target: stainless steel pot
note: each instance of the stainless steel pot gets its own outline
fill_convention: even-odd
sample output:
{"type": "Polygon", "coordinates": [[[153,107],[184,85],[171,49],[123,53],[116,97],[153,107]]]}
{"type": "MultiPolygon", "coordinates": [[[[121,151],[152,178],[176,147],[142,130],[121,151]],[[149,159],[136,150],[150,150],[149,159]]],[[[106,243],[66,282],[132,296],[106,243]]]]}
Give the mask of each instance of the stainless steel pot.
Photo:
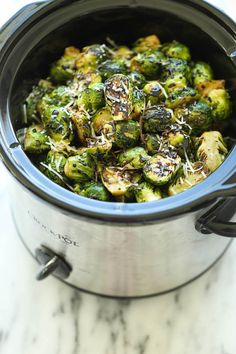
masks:
{"type": "MultiPolygon", "coordinates": [[[[50,181],[35,168],[23,151],[17,140],[14,132],[20,125],[20,105],[32,85],[32,80],[46,75],[48,64],[56,58],[65,46],[74,43],[80,46],[89,42],[102,41],[107,35],[119,42],[128,42],[142,35],[155,32],[164,40],[175,38],[186,42],[197,57],[210,60],[219,78],[235,77],[236,53],[235,34],[236,26],[229,18],[210,6],[200,1],[144,0],[113,0],[57,1],[28,5],[13,17],[2,30],[0,37],[1,48],[0,55],[0,112],[1,116],[0,139],[1,153],[4,163],[13,176],[11,186],[12,212],[18,232],[28,249],[44,265],[37,277],[41,279],[52,273],[68,283],[85,290],[111,296],[128,297],[142,296],[165,292],[184,284],[197,277],[210,267],[224,252],[228,246],[231,238],[236,236],[236,226],[232,221],[236,208],[236,177],[235,173],[236,161],[236,148],[232,148],[231,152],[222,166],[203,182],[182,194],[155,202],[140,204],[109,203],[92,200],[75,195],[50,181]]],[[[235,137],[235,122],[233,118],[229,130],[235,137]]]]}

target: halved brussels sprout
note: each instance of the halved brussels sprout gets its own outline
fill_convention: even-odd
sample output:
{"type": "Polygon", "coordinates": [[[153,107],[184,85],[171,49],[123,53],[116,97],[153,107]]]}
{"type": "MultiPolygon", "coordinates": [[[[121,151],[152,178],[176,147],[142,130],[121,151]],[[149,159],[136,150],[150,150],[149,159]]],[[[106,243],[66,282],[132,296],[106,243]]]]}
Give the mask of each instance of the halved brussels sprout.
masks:
{"type": "Polygon", "coordinates": [[[166,99],[167,95],[164,89],[160,83],[160,82],[156,80],[154,81],[150,81],[144,86],[143,91],[147,96],[147,101],[154,105],[163,101],[166,99]]]}
{"type": "Polygon", "coordinates": [[[24,150],[27,152],[35,154],[41,154],[42,152],[50,150],[48,135],[44,127],[40,124],[34,124],[27,128],[26,133],[24,139],[24,150]]]}
{"type": "Polygon", "coordinates": [[[148,155],[144,148],[140,147],[133,147],[135,148],[131,148],[121,153],[120,154],[118,157],[118,161],[119,165],[124,167],[126,169],[141,169],[150,157],[148,155]]]}
{"type": "Polygon", "coordinates": [[[98,137],[88,139],[87,144],[87,148],[84,148],[90,155],[95,157],[97,158],[102,157],[108,153],[111,150],[112,146],[112,141],[106,139],[103,135],[98,137]]]}
{"type": "Polygon", "coordinates": [[[190,87],[185,87],[183,88],[179,88],[175,90],[170,93],[166,102],[167,106],[173,109],[180,106],[184,106],[188,104],[192,103],[198,99],[199,97],[198,91],[190,87]]]}
{"type": "Polygon", "coordinates": [[[115,144],[119,147],[124,149],[127,148],[132,147],[136,145],[139,139],[140,135],[140,127],[139,123],[131,120],[129,121],[123,121],[117,122],[115,129],[114,140],[115,144]]]}
{"type": "Polygon", "coordinates": [[[83,189],[79,191],[78,188],[76,189],[78,194],[79,194],[82,196],[93,199],[103,201],[110,201],[110,195],[108,191],[102,183],[96,182],[89,182],[91,183],[86,183],[86,184],[83,189]]]}
{"type": "Polygon", "coordinates": [[[105,80],[116,74],[124,74],[124,76],[127,72],[127,69],[123,61],[112,59],[114,60],[108,60],[100,64],[98,68],[104,80],[105,80]]]}
{"type": "Polygon", "coordinates": [[[82,108],[86,110],[87,112],[91,114],[95,113],[98,109],[102,108],[105,104],[104,91],[104,85],[101,83],[95,83],[97,84],[92,84],[87,88],[81,92],[77,100],[77,104],[78,108],[82,108]]]}
{"type": "Polygon", "coordinates": [[[143,117],[143,125],[145,132],[150,133],[156,133],[161,132],[168,128],[172,121],[172,116],[171,111],[167,109],[163,106],[157,106],[157,105],[146,109],[144,112],[143,117]]]}
{"type": "Polygon", "coordinates": [[[161,48],[162,52],[168,57],[170,57],[184,60],[189,61],[191,60],[191,57],[189,49],[187,46],[179,42],[174,40],[174,41],[166,43],[163,44],[161,48]]]}
{"type": "Polygon", "coordinates": [[[147,149],[148,153],[152,154],[152,155],[157,153],[158,152],[161,145],[161,137],[157,134],[146,134],[142,137],[144,138],[145,148],[147,149]]]}
{"type": "Polygon", "coordinates": [[[207,168],[212,172],[216,170],[222,163],[226,157],[226,156],[228,152],[227,147],[225,146],[223,138],[220,132],[216,131],[209,131],[203,133],[198,140],[198,143],[199,147],[198,147],[196,155],[199,160],[204,162],[207,168]]]}
{"type": "MultiPolygon", "coordinates": [[[[108,129],[107,125],[112,124],[113,120],[114,120],[112,115],[110,109],[106,107],[103,108],[96,112],[92,119],[92,122],[93,128],[96,134],[100,134],[101,132],[106,133],[107,127],[108,129]]],[[[112,131],[112,128],[111,129],[112,131]]]]}
{"type": "Polygon", "coordinates": [[[114,196],[120,196],[125,195],[128,190],[131,186],[136,185],[140,179],[140,173],[136,173],[135,171],[123,170],[125,169],[109,166],[111,167],[105,167],[102,173],[102,181],[105,186],[110,193],[114,196]]]}
{"type": "Polygon", "coordinates": [[[71,112],[71,118],[76,128],[77,133],[79,140],[82,145],[87,145],[87,139],[90,138],[91,138],[91,131],[90,120],[88,116],[84,111],[74,110],[72,111],[71,112]]]}
{"type": "Polygon", "coordinates": [[[86,152],[84,152],[79,155],[69,157],[64,167],[64,172],[67,177],[72,180],[76,182],[85,182],[93,179],[94,178],[95,170],[95,165],[93,160],[90,155],[86,152]]]}
{"type": "Polygon", "coordinates": [[[160,200],[162,197],[161,191],[157,188],[155,188],[150,184],[146,182],[144,182],[135,187],[135,196],[136,200],[138,203],[147,202],[158,200],[160,200]]]}
{"type": "Polygon", "coordinates": [[[105,97],[107,105],[110,107],[113,116],[115,120],[119,120],[128,119],[133,109],[132,104],[132,87],[130,82],[127,76],[120,74],[116,74],[111,77],[105,81],[105,97]]]}
{"type": "Polygon", "coordinates": [[[45,161],[42,161],[39,166],[40,169],[42,173],[55,183],[61,186],[65,187],[67,183],[66,178],[64,174],[64,167],[66,163],[67,159],[64,155],[64,154],[50,150],[48,153],[45,161]]]}
{"type": "Polygon", "coordinates": [[[129,76],[128,77],[133,86],[138,88],[141,89],[143,88],[146,83],[146,79],[144,75],[139,72],[133,71],[127,75],[129,76]]]}
{"type": "Polygon", "coordinates": [[[139,53],[134,57],[131,60],[131,65],[130,67],[131,71],[135,71],[140,72],[146,77],[152,79],[153,79],[157,78],[160,73],[162,68],[162,64],[165,58],[162,52],[157,50],[155,51],[154,51],[139,53]]]}
{"type": "Polygon", "coordinates": [[[150,50],[156,49],[160,47],[160,39],[154,34],[143,38],[139,38],[134,44],[133,50],[138,53],[141,52],[141,53],[150,50]]]}
{"type": "Polygon", "coordinates": [[[145,95],[142,90],[139,89],[135,87],[132,92],[132,106],[133,108],[130,117],[131,119],[135,119],[135,120],[139,119],[143,112],[145,108],[146,103],[145,100],[145,95]]]}
{"type": "Polygon", "coordinates": [[[202,83],[203,83],[208,80],[213,80],[213,72],[211,67],[208,63],[200,61],[196,62],[195,62],[193,67],[192,70],[193,83],[196,87],[197,86],[202,83]]]}
{"type": "Polygon", "coordinates": [[[78,57],[76,61],[76,65],[77,69],[81,70],[82,69],[92,70],[97,68],[99,64],[100,64],[111,57],[110,51],[109,50],[107,46],[103,44],[95,44],[93,45],[87,46],[83,48],[82,52],[78,57]]]}
{"type": "Polygon", "coordinates": [[[53,64],[50,71],[50,75],[53,81],[60,84],[66,83],[66,81],[70,80],[74,77],[75,73],[75,62],[78,57],[79,57],[80,53],[80,52],[77,48],[73,47],[69,47],[67,48],[66,48],[63,56],[57,61],[53,64]]]}
{"type": "Polygon", "coordinates": [[[173,196],[189,189],[197,184],[201,182],[208,176],[210,172],[202,162],[196,162],[192,164],[192,170],[187,172],[187,174],[178,178],[174,183],[169,186],[168,190],[168,194],[169,196],[173,196]]]}
{"type": "Polygon", "coordinates": [[[176,173],[179,169],[181,165],[181,159],[177,154],[175,158],[162,154],[158,154],[153,156],[148,160],[144,166],[143,171],[145,179],[150,183],[159,186],[164,185],[168,183],[172,180],[176,173]]]}

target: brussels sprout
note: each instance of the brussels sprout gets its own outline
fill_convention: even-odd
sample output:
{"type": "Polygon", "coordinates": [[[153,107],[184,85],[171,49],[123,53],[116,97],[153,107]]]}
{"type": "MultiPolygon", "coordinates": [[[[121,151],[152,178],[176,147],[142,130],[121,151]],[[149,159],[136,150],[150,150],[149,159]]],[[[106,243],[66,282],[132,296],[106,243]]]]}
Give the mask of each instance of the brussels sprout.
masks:
{"type": "Polygon", "coordinates": [[[198,93],[194,88],[189,87],[185,87],[183,88],[178,88],[169,94],[168,98],[166,102],[167,106],[173,109],[179,106],[187,105],[188,104],[192,103],[198,99],[199,98],[199,94],[198,93]]]}
{"type": "Polygon", "coordinates": [[[166,43],[163,44],[161,48],[162,52],[168,57],[170,57],[184,60],[189,61],[191,60],[191,57],[189,49],[187,46],[174,40],[174,41],[166,43]]]}
{"type": "Polygon", "coordinates": [[[140,127],[139,123],[131,120],[129,121],[121,121],[116,124],[115,132],[114,137],[114,141],[117,146],[121,148],[127,148],[132,147],[136,145],[139,139],[140,135],[140,127]]]}
{"type": "Polygon", "coordinates": [[[151,102],[152,105],[154,105],[161,102],[161,101],[165,100],[166,96],[165,90],[159,82],[160,81],[150,81],[144,86],[143,90],[144,92],[147,96],[147,101],[151,102]]]}
{"type": "Polygon", "coordinates": [[[184,157],[186,152],[190,149],[190,142],[191,144],[190,136],[183,130],[183,126],[179,124],[172,124],[170,128],[163,133],[163,138],[167,140],[169,144],[175,148],[179,156],[184,157]]]}
{"type": "Polygon", "coordinates": [[[162,106],[152,106],[144,111],[143,118],[143,125],[145,132],[150,133],[156,133],[161,132],[168,128],[168,127],[171,123],[172,119],[172,116],[171,111],[162,106]]]}
{"type": "Polygon", "coordinates": [[[80,51],[74,47],[70,47],[66,48],[63,56],[57,61],[53,64],[50,71],[50,75],[53,81],[57,83],[62,84],[71,79],[72,79],[75,74],[75,62],[77,58],[80,54],[80,51]]]}
{"type": "Polygon", "coordinates": [[[209,175],[209,171],[206,167],[202,162],[195,162],[192,166],[192,171],[188,171],[188,172],[185,176],[181,177],[178,178],[174,183],[169,186],[168,190],[168,194],[169,196],[173,196],[180,193],[185,191],[197,184],[201,182],[209,175]]]}
{"type": "Polygon", "coordinates": [[[114,196],[120,196],[125,195],[130,187],[136,184],[137,184],[140,179],[140,174],[133,171],[124,170],[119,168],[114,167],[110,166],[112,167],[105,167],[102,173],[102,181],[105,186],[110,193],[114,196]]]}
{"type": "Polygon", "coordinates": [[[163,62],[163,67],[161,79],[165,82],[164,85],[165,88],[168,93],[173,91],[177,89],[178,88],[183,88],[187,86],[191,81],[192,80],[191,75],[191,70],[187,62],[183,60],[179,59],[171,58],[164,63],[163,62]]]}
{"type": "Polygon", "coordinates": [[[158,200],[159,200],[162,198],[161,191],[157,188],[155,188],[150,184],[146,182],[144,182],[140,184],[135,188],[135,196],[136,200],[138,203],[147,202],[158,200]]]}
{"type": "Polygon", "coordinates": [[[181,159],[177,154],[175,158],[172,158],[166,155],[162,154],[158,154],[153,156],[148,160],[144,166],[143,171],[145,179],[150,183],[159,186],[169,183],[173,178],[178,170],[179,170],[181,163],[181,159]]]}
{"type": "Polygon", "coordinates": [[[135,71],[140,72],[146,77],[151,79],[155,79],[160,73],[162,68],[162,64],[165,58],[162,52],[158,51],[152,51],[154,52],[150,52],[140,53],[131,59],[131,71],[135,71]]]}
{"type": "Polygon", "coordinates": [[[50,149],[48,142],[48,136],[46,131],[42,125],[40,124],[34,124],[27,128],[24,140],[24,150],[27,152],[37,154],[41,154],[41,153],[50,149]]]}
{"type": "Polygon", "coordinates": [[[144,148],[140,147],[136,147],[128,149],[127,150],[121,153],[120,154],[118,157],[118,163],[126,169],[141,169],[149,158],[148,154],[147,153],[144,148]]]}
{"type": "Polygon", "coordinates": [[[145,108],[145,95],[142,90],[139,89],[135,87],[132,92],[132,103],[133,109],[131,113],[131,119],[136,119],[140,118],[140,117],[143,112],[145,108]]]}
{"type": "Polygon", "coordinates": [[[102,157],[108,153],[111,149],[112,147],[112,143],[109,139],[108,141],[102,134],[102,136],[88,139],[87,144],[88,145],[86,149],[85,147],[85,151],[86,151],[93,156],[98,158],[102,157]]]}
{"type": "Polygon", "coordinates": [[[143,38],[139,38],[134,44],[134,46],[133,50],[138,53],[141,52],[145,52],[149,50],[156,49],[159,47],[160,47],[160,42],[159,38],[155,35],[150,35],[148,36],[143,38]]]}
{"type": "Polygon", "coordinates": [[[211,131],[207,132],[204,132],[200,137],[198,141],[198,143],[199,147],[198,147],[196,155],[199,160],[205,163],[206,167],[212,172],[216,170],[222,163],[226,157],[226,156],[228,152],[227,147],[225,146],[223,138],[220,132],[216,131],[211,131]]]}
{"type": "Polygon", "coordinates": [[[66,178],[64,174],[64,167],[66,163],[67,159],[62,153],[56,152],[52,150],[48,152],[45,162],[41,162],[40,165],[40,169],[44,174],[46,176],[55,183],[57,183],[57,184],[65,187],[66,183],[66,178]]]}
{"type": "Polygon", "coordinates": [[[90,121],[87,114],[85,112],[81,111],[75,111],[75,109],[71,115],[71,118],[76,128],[78,137],[80,142],[82,145],[86,145],[87,143],[87,139],[91,137],[91,132],[90,121]]]}
{"type": "Polygon", "coordinates": [[[144,75],[139,72],[134,71],[130,73],[129,72],[128,77],[133,86],[138,88],[141,89],[143,88],[146,83],[146,79],[144,75]]]}
{"type": "Polygon", "coordinates": [[[133,52],[127,47],[126,46],[122,46],[120,47],[115,50],[113,50],[113,57],[116,58],[123,60],[127,60],[131,58],[133,56],[133,52]]]}
{"type": "Polygon", "coordinates": [[[129,80],[127,76],[121,74],[117,74],[112,76],[112,77],[105,81],[105,97],[107,105],[110,107],[113,116],[115,120],[119,120],[128,119],[133,109],[132,104],[132,88],[129,80]]]}
{"type": "Polygon", "coordinates": [[[104,90],[104,85],[101,83],[96,83],[98,84],[93,84],[81,92],[77,100],[77,105],[79,108],[81,107],[85,109],[88,113],[92,114],[96,112],[97,110],[105,105],[104,90]]]}
{"type": "Polygon", "coordinates": [[[74,79],[73,84],[72,82],[72,87],[76,92],[81,91],[85,88],[86,88],[90,85],[95,84],[102,83],[102,77],[98,70],[90,70],[83,73],[79,72],[74,79]]]}
{"type": "Polygon", "coordinates": [[[114,60],[108,60],[100,64],[98,68],[104,80],[105,80],[116,74],[126,74],[127,72],[126,66],[125,65],[122,61],[114,60]]]}
{"type": "Polygon", "coordinates": [[[70,88],[66,86],[58,86],[58,87],[51,91],[45,98],[46,101],[52,105],[60,106],[62,107],[67,105],[73,100],[73,96],[72,92],[70,88]]]}
{"type": "Polygon", "coordinates": [[[81,195],[82,196],[93,199],[103,201],[110,201],[110,195],[109,193],[102,183],[94,182],[89,182],[91,183],[86,183],[86,184],[83,189],[79,191],[77,186],[77,193],[81,195]]]}
{"type": "Polygon", "coordinates": [[[76,61],[76,65],[77,69],[85,69],[89,70],[96,69],[98,66],[100,64],[111,57],[111,56],[110,52],[107,46],[103,44],[102,45],[98,44],[95,44],[90,46],[84,47],[82,53],[81,53],[76,61]]]}
{"type": "Polygon", "coordinates": [[[38,122],[39,120],[37,112],[37,106],[40,101],[45,94],[50,92],[53,88],[52,84],[50,81],[44,80],[40,80],[37,86],[34,86],[31,92],[27,97],[25,102],[26,106],[26,112],[22,112],[26,115],[26,121],[25,123],[36,121],[38,122]]]}
{"type": "Polygon", "coordinates": [[[212,111],[211,107],[207,103],[199,101],[199,102],[194,103],[185,108],[179,108],[175,110],[175,116],[179,119],[181,119],[191,126],[192,130],[192,133],[195,135],[209,129],[212,123],[212,111]]]}
{"type": "Polygon", "coordinates": [[[70,118],[70,116],[66,109],[60,107],[54,106],[49,106],[47,110],[45,110],[42,116],[41,116],[44,127],[46,128],[51,138],[57,141],[64,139],[72,140],[74,136],[73,131],[73,127],[70,118]]]}
{"type": "Polygon", "coordinates": [[[213,80],[213,72],[211,67],[208,63],[200,61],[195,63],[192,69],[193,84],[196,86],[208,80],[213,80]]]}
{"type": "Polygon", "coordinates": [[[90,155],[86,152],[84,152],[78,155],[69,157],[64,167],[64,172],[67,177],[72,180],[76,182],[85,182],[93,179],[94,178],[95,170],[95,165],[93,160],[90,155]]]}
{"type": "MultiPolygon", "coordinates": [[[[100,134],[101,132],[106,133],[109,124],[112,124],[113,121],[113,117],[112,117],[110,109],[106,107],[103,108],[96,112],[92,119],[92,122],[93,128],[96,134],[100,134]]],[[[111,126],[111,131],[112,129],[112,125],[111,126]]]]}
{"type": "Polygon", "coordinates": [[[161,139],[159,135],[157,134],[145,134],[144,137],[145,147],[150,154],[156,154],[158,152],[161,145],[161,139]]]}

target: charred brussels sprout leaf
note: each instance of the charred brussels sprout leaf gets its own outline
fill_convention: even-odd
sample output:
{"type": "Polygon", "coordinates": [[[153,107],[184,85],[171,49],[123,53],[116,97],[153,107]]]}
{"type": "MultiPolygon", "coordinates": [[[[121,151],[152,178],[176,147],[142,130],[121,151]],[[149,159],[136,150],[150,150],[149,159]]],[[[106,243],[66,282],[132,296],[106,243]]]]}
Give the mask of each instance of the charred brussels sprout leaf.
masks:
{"type": "Polygon", "coordinates": [[[27,128],[24,140],[24,150],[27,152],[35,154],[40,154],[45,151],[50,150],[50,147],[48,143],[49,142],[47,133],[45,129],[42,125],[38,124],[34,124],[27,128]]]}
{"type": "Polygon", "coordinates": [[[140,125],[136,122],[131,120],[129,121],[122,121],[117,123],[116,125],[114,137],[114,141],[117,146],[124,149],[135,146],[137,143],[139,139],[140,135],[140,125]]]}
{"type": "Polygon", "coordinates": [[[144,148],[140,147],[133,147],[135,148],[131,148],[120,154],[118,158],[118,162],[119,164],[127,169],[141,169],[149,158],[148,154],[147,153],[144,148]]]}
{"type": "Polygon", "coordinates": [[[143,115],[143,125],[145,132],[150,133],[156,133],[161,132],[168,128],[168,127],[171,123],[172,119],[172,115],[170,111],[164,107],[162,106],[153,106],[147,109],[146,109],[143,115]]]}
{"type": "Polygon", "coordinates": [[[184,60],[189,61],[191,60],[191,57],[190,52],[187,46],[174,40],[174,41],[167,43],[164,44],[161,48],[162,52],[168,57],[170,57],[184,60]]]}
{"type": "Polygon", "coordinates": [[[173,196],[189,189],[197,184],[201,182],[209,175],[209,171],[205,165],[201,162],[195,162],[192,166],[192,171],[188,171],[188,173],[184,176],[179,177],[174,183],[169,186],[168,191],[169,196],[173,196]]]}
{"type": "Polygon", "coordinates": [[[85,182],[93,179],[95,172],[95,165],[93,160],[90,155],[86,152],[83,153],[79,155],[69,157],[64,167],[64,172],[67,177],[72,180],[76,182],[85,182]]]}
{"type": "Polygon", "coordinates": [[[174,158],[172,158],[166,155],[166,156],[159,154],[158,154],[151,157],[144,166],[143,171],[145,179],[150,183],[157,186],[165,185],[171,181],[180,167],[181,161],[181,159],[178,155],[174,158]]]}
{"type": "Polygon", "coordinates": [[[157,188],[154,188],[153,185],[150,184],[146,182],[144,182],[140,184],[135,188],[135,197],[137,202],[140,203],[153,201],[160,200],[162,197],[161,191],[157,188]]]}
{"type": "Polygon", "coordinates": [[[223,138],[220,132],[216,131],[210,131],[208,132],[204,132],[200,137],[198,143],[199,146],[197,150],[197,159],[204,162],[207,168],[212,172],[214,171],[221,165],[225,158],[228,152],[227,147],[225,146],[223,138]]]}
{"type": "MultiPolygon", "coordinates": [[[[102,183],[94,182],[89,182],[91,183],[86,183],[85,187],[77,193],[80,194],[82,196],[93,199],[103,201],[110,201],[110,194],[102,183]]],[[[78,187],[77,190],[78,192],[78,187]]]]}

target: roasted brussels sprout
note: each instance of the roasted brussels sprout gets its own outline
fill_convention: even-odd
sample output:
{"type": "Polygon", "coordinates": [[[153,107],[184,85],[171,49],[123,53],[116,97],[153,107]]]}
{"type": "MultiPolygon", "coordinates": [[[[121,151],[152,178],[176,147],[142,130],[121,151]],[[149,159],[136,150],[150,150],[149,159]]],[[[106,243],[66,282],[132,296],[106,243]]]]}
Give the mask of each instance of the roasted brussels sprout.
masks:
{"type": "Polygon", "coordinates": [[[92,119],[92,125],[94,130],[96,134],[100,134],[102,132],[106,134],[112,132],[112,127],[113,117],[112,117],[110,109],[106,107],[105,107],[96,112],[92,119]]]}
{"type": "Polygon", "coordinates": [[[53,88],[53,86],[51,82],[47,80],[40,80],[37,86],[34,86],[31,92],[27,97],[24,105],[23,106],[24,123],[39,122],[39,119],[37,111],[37,106],[40,101],[45,94],[51,92],[53,88]]]}
{"type": "Polygon", "coordinates": [[[175,90],[170,93],[166,102],[167,106],[173,109],[179,106],[184,106],[188,104],[192,103],[198,99],[199,97],[198,91],[190,87],[185,87],[183,88],[179,88],[175,90]]]}
{"type": "Polygon", "coordinates": [[[143,89],[143,91],[146,95],[147,97],[147,101],[151,103],[153,105],[157,104],[165,100],[167,96],[167,95],[164,89],[160,83],[161,82],[154,80],[156,81],[151,81],[146,84],[143,89]]]}
{"type": "Polygon", "coordinates": [[[157,50],[155,50],[157,51],[140,53],[131,59],[131,70],[134,71],[140,72],[147,78],[153,79],[157,78],[160,73],[162,68],[162,64],[165,58],[162,52],[157,50]]]}
{"type": "Polygon", "coordinates": [[[213,72],[209,64],[201,61],[192,62],[189,49],[183,44],[176,41],[161,44],[156,34],[135,41],[133,50],[125,46],[119,46],[110,38],[105,39],[109,45],[101,44],[88,45],[81,50],[71,47],[66,48],[64,55],[51,67],[51,78],[41,81],[34,87],[22,106],[24,115],[22,125],[17,132],[17,138],[32,161],[50,179],[77,194],[102,201],[127,202],[145,202],[155,200],[179,193],[200,182],[216,169],[226,158],[228,151],[220,132],[226,127],[231,111],[231,102],[223,80],[213,80],[213,72]]]}
{"type": "Polygon", "coordinates": [[[172,184],[169,186],[168,190],[168,194],[169,196],[173,196],[189,189],[197,184],[201,182],[209,175],[209,171],[205,165],[201,162],[198,161],[194,163],[193,162],[191,171],[188,171],[187,174],[180,177],[172,184]]]}
{"type": "Polygon", "coordinates": [[[114,140],[115,144],[119,147],[124,149],[127,148],[132,147],[136,145],[139,139],[140,135],[140,127],[139,123],[131,120],[129,121],[123,121],[117,122],[115,129],[114,140]]]}
{"type": "Polygon", "coordinates": [[[192,69],[193,84],[196,86],[208,80],[213,80],[213,72],[211,67],[208,63],[200,61],[195,63],[192,69]]]}
{"type": "Polygon", "coordinates": [[[81,195],[82,196],[93,199],[103,201],[110,201],[110,195],[108,191],[102,183],[96,182],[89,182],[91,183],[86,183],[86,184],[83,189],[79,191],[77,186],[77,193],[81,195]]]}
{"type": "Polygon", "coordinates": [[[181,159],[177,154],[175,158],[173,158],[163,154],[158,154],[153,156],[148,160],[144,166],[143,170],[144,176],[147,181],[148,182],[154,185],[159,186],[164,185],[168,183],[172,180],[176,173],[179,169],[181,164],[181,159]]]}
{"type": "Polygon", "coordinates": [[[69,47],[67,48],[66,48],[63,56],[57,61],[53,64],[50,71],[50,75],[53,81],[60,84],[66,83],[66,81],[70,80],[74,77],[75,73],[75,62],[78,57],[79,57],[80,53],[80,52],[77,48],[73,47],[69,47]]]}
{"type": "Polygon", "coordinates": [[[144,111],[143,118],[143,125],[145,132],[150,133],[156,133],[161,132],[168,128],[168,127],[171,123],[172,119],[172,116],[171,111],[162,106],[153,106],[149,108],[148,108],[144,111]]]}
{"type": "Polygon", "coordinates": [[[121,196],[125,195],[130,187],[136,185],[140,179],[140,174],[134,171],[125,170],[115,167],[111,166],[109,167],[105,167],[102,173],[102,181],[105,186],[110,193],[114,196],[121,196]]]}
{"type": "Polygon", "coordinates": [[[91,138],[91,130],[90,121],[88,116],[83,110],[81,111],[77,110],[73,110],[71,114],[71,118],[73,122],[76,129],[79,140],[81,144],[86,146],[87,144],[87,139],[90,138],[91,138]]]}
{"type": "Polygon", "coordinates": [[[199,101],[190,105],[185,108],[179,108],[175,110],[175,116],[179,119],[185,121],[192,129],[192,134],[197,135],[197,134],[209,129],[212,123],[212,109],[208,103],[199,101]]]}
{"type": "Polygon", "coordinates": [[[159,46],[160,48],[160,42],[159,38],[155,35],[150,35],[148,36],[143,38],[139,38],[134,44],[133,51],[139,53],[146,52],[150,50],[157,49],[159,46]]]}
{"type": "Polygon", "coordinates": [[[72,180],[76,182],[85,182],[93,179],[94,178],[95,170],[95,164],[93,160],[90,155],[86,152],[84,152],[79,155],[69,157],[64,167],[64,172],[67,177],[72,180]]]}
{"type": "Polygon", "coordinates": [[[67,183],[66,182],[66,178],[64,174],[64,167],[66,163],[67,159],[66,158],[62,153],[57,152],[50,150],[47,155],[46,160],[40,163],[40,169],[44,174],[46,176],[55,183],[56,183],[61,186],[65,187],[67,183]]]}
{"type": "Polygon", "coordinates": [[[145,86],[146,82],[146,79],[144,75],[139,72],[136,72],[134,71],[130,73],[129,72],[128,77],[133,86],[138,88],[141,89],[145,86]]]}
{"type": "Polygon", "coordinates": [[[132,89],[131,84],[127,76],[120,74],[116,74],[109,79],[105,81],[105,97],[107,105],[110,107],[112,115],[113,115],[115,120],[119,120],[128,119],[133,109],[132,104],[132,89]]]}
{"type": "Polygon", "coordinates": [[[119,60],[108,60],[100,64],[98,68],[104,80],[105,80],[116,74],[127,74],[127,69],[124,63],[125,62],[123,62],[119,60]]]}
{"type": "Polygon", "coordinates": [[[189,61],[191,60],[191,57],[190,52],[187,46],[174,40],[174,41],[166,43],[161,47],[162,52],[168,57],[170,57],[184,60],[189,61]]]}
{"type": "Polygon", "coordinates": [[[91,114],[95,113],[97,110],[105,105],[104,90],[104,85],[101,83],[95,83],[97,84],[92,84],[87,88],[83,91],[80,94],[77,100],[77,104],[78,108],[82,108],[91,114]]]}
{"type": "Polygon", "coordinates": [[[121,153],[120,154],[118,157],[118,161],[119,165],[124,167],[126,169],[141,169],[150,157],[148,155],[144,148],[140,147],[133,147],[135,148],[131,148],[121,153]]]}
{"type": "Polygon", "coordinates": [[[210,131],[208,132],[204,132],[200,137],[198,141],[199,146],[197,150],[197,154],[196,155],[199,160],[204,162],[207,168],[212,172],[214,171],[221,165],[225,158],[228,152],[227,147],[225,146],[223,138],[220,132],[216,131],[210,131]]]}
{"type": "Polygon", "coordinates": [[[35,154],[41,154],[42,152],[50,150],[48,135],[44,127],[40,124],[34,124],[27,128],[24,140],[24,150],[27,152],[35,154]]]}
{"type": "Polygon", "coordinates": [[[162,196],[161,192],[157,187],[155,188],[150,184],[146,182],[144,182],[135,187],[135,196],[136,200],[138,203],[147,202],[158,200],[162,198],[162,196]]]}
{"type": "Polygon", "coordinates": [[[152,155],[157,153],[158,152],[160,147],[162,143],[162,141],[161,137],[157,134],[146,134],[145,133],[144,138],[145,147],[148,152],[148,153],[152,154],[152,155]]]}

